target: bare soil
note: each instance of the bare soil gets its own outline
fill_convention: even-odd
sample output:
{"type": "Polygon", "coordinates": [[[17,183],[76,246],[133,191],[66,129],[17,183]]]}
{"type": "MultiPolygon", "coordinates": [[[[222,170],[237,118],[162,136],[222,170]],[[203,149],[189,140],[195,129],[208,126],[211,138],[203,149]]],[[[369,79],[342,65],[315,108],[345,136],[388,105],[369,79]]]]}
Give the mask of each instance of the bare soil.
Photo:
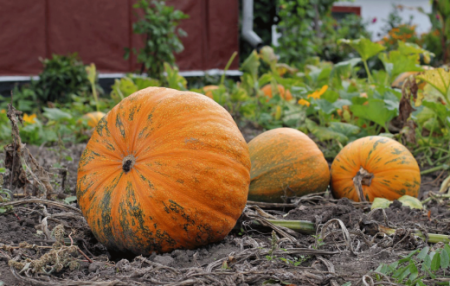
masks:
{"type": "MultiPolygon", "coordinates": [[[[404,238],[400,232],[392,236],[372,235],[365,228],[367,222],[376,222],[382,225],[398,229],[419,229],[431,233],[450,234],[450,212],[447,200],[430,200],[426,205],[426,210],[413,210],[396,202],[383,212],[379,211],[371,212],[368,204],[351,202],[347,199],[336,200],[328,193],[293,199],[284,205],[271,207],[263,206],[259,208],[248,205],[242,218],[235,228],[222,242],[191,250],[177,250],[162,255],[154,254],[148,257],[126,257],[110,252],[95,239],[85,221],[73,207],[77,207],[76,202],[65,203],[64,200],[75,195],[77,163],[85,145],[79,144],[64,149],[30,146],[31,151],[45,168],[55,174],[52,178],[57,194],[54,201],[60,203],[53,205],[46,203],[18,203],[12,210],[0,216],[0,285],[51,285],[263,285],[340,285],[349,281],[354,285],[361,285],[362,276],[375,269],[382,263],[390,263],[409,253],[413,249],[424,247],[427,243],[420,239],[404,238]],[[259,227],[251,221],[258,216],[271,216],[277,219],[311,221],[320,230],[327,234],[325,238],[318,240],[316,236],[288,230],[283,228],[259,227]],[[67,169],[67,176],[62,175],[61,169],[67,169]]],[[[423,177],[420,198],[425,198],[437,191],[444,176],[438,172],[423,177]]],[[[244,135],[248,141],[259,133],[252,128],[244,131],[244,135]]],[[[23,202],[28,198],[17,197],[14,201],[23,202]]],[[[8,186],[7,176],[4,185],[8,186]]]]}

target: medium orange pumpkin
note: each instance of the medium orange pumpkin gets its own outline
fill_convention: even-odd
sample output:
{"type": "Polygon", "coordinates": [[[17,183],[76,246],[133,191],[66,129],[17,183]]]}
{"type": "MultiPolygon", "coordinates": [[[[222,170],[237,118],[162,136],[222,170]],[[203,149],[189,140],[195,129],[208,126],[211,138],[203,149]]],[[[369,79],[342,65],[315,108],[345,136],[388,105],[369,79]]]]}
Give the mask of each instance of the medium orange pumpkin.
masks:
{"type": "Polygon", "coordinates": [[[219,89],[219,87],[215,85],[208,85],[203,87],[203,91],[204,91],[206,96],[212,99],[213,97],[213,90],[215,90],[219,89]]]}
{"type": "Polygon", "coordinates": [[[222,240],[234,226],[246,205],[250,176],[250,161],[247,144],[229,113],[217,103],[201,94],[170,89],[150,87],[137,92],[124,99],[99,122],[80,160],[77,181],[77,199],[83,214],[97,239],[112,250],[147,255],[153,252],[166,252],[178,248],[194,248],[222,240]]]}
{"type": "Polygon", "coordinates": [[[331,168],[331,185],[333,193],[337,198],[346,197],[355,201],[368,201],[372,202],[377,196],[391,200],[395,200],[404,195],[417,197],[419,192],[421,179],[419,167],[415,159],[408,149],[398,142],[389,138],[378,136],[369,136],[354,141],[342,149],[333,162],[331,168]]]}
{"type": "Polygon", "coordinates": [[[249,149],[252,167],[251,168],[251,180],[249,192],[249,200],[268,202],[282,202],[282,196],[301,196],[312,193],[322,192],[326,190],[329,184],[330,178],[330,174],[328,164],[323,154],[314,142],[306,135],[300,131],[290,128],[278,128],[262,133],[249,142],[249,149]]]}
{"type": "MultiPolygon", "coordinates": [[[[279,94],[282,99],[288,100],[288,101],[293,99],[291,92],[289,90],[285,90],[284,86],[283,86],[279,84],[277,86],[279,94]]],[[[272,98],[273,97],[271,84],[266,84],[261,90],[268,98],[272,98]]]]}
{"type": "Polygon", "coordinates": [[[84,115],[83,118],[87,119],[87,122],[88,126],[92,127],[92,128],[96,127],[98,123],[105,115],[105,113],[96,111],[98,112],[91,112],[84,115]]]}

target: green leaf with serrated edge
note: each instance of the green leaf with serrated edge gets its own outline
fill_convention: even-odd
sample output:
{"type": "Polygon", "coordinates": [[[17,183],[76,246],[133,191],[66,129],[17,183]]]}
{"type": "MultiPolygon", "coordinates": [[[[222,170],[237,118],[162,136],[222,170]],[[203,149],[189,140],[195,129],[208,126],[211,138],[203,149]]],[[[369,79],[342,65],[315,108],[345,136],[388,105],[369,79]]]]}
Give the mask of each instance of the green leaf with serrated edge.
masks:
{"type": "Polygon", "coordinates": [[[427,255],[430,248],[430,247],[427,246],[423,248],[417,256],[417,260],[418,259],[421,261],[423,261],[427,255]]]}
{"type": "Polygon", "coordinates": [[[433,258],[431,262],[431,266],[430,267],[431,271],[432,271],[436,272],[435,271],[439,270],[440,266],[440,253],[436,253],[433,258]]]}
{"type": "Polygon", "coordinates": [[[445,98],[449,99],[448,97],[450,89],[450,72],[448,72],[444,69],[443,68],[439,68],[437,69],[429,70],[424,72],[423,74],[416,76],[418,78],[423,80],[438,90],[445,98]]]}
{"type": "Polygon", "coordinates": [[[360,55],[363,60],[366,60],[386,49],[383,45],[376,43],[375,43],[370,40],[363,37],[359,39],[354,40],[342,39],[338,40],[338,44],[344,43],[349,45],[357,51],[360,55]]]}
{"type": "Polygon", "coordinates": [[[367,105],[355,105],[350,106],[350,110],[352,111],[355,116],[366,119],[370,120],[384,127],[393,117],[397,115],[397,110],[390,110],[386,108],[386,104],[383,100],[375,99],[369,99],[367,105]]]}

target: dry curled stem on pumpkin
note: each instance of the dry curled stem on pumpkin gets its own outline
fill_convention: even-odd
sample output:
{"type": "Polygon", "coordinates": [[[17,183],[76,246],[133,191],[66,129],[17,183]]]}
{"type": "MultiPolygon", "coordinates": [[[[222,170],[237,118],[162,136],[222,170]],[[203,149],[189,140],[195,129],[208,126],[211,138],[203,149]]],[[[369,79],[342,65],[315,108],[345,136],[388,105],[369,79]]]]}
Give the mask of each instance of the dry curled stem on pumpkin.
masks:
{"type": "Polygon", "coordinates": [[[23,123],[21,118],[22,112],[15,109],[12,103],[13,98],[11,94],[11,103],[8,106],[7,116],[11,122],[13,143],[9,144],[4,147],[5,153],[5,166],[10,172],[9,188],[12,190],[13,186],[17,188],[24,188],[24,195],[29,195],[27,192],[27,185],[31,182],[28,178],[27,173],[32,177],[32,184],[36,187],[40,186],[44,191],[43,195],[48,199],[50,199],[53,192],[53,187],[51,186],[48,174],[38,163],[26,147],[22,142],[19,131],[19,123],[23,123]]]}
{"type": "Polygon", "coordinates": [[[353,177],[354,186],[360,202],[362,202],[366,201],[363,190],[362,185],[365,185],[370,186],[372,180],[374,176],[373,174],[367,171],[362,167],[360,167],[360,169],[354,178],[353,177]]]}

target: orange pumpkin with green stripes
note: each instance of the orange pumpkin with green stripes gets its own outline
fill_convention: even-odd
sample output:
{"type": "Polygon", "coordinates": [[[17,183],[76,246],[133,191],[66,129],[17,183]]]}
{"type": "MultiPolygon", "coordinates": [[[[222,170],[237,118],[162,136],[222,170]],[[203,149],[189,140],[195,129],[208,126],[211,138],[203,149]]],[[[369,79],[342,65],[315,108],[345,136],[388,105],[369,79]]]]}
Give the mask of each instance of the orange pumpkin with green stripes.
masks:
{"type": "Polygon", "coordinates": [[[251,180],[249,192],[249,200],[265,202],[283,202],[282,196],[298,196],[325,191],[329,185],[330,177],[329,166],[322,153],[315,143],[306,135],[300,131],[290,128],[278,128],[262,133],[249,142],[249,148],[252,167],[251,168],[251,180]]]}
{"type": "Polygon", "coordinates": [[[404,195],[418,197],[421,180],[419,167],[415,159],[408,149],[397,141],[389,138],[378,136],[370,136],[354,141],[343,148],[334,160],[331,167],[331,185],[334,196],[338,198],[346,197],[355,201],[368,201],[372,202],[377,196],[391,200],[395,200],[404,195]]]}
{"type": "Polygon", "coordinates": [[[105,116],[105,113],[97,111],[98,112],[91,112],[84,115],[83,118],[87,120],[88,127],[89,126],[93,128],[96,127],[96,126],[101,119],[105,116]]]}
{"type": "Polygon", "coordinates": [[[130,95],[113,108],[98,124],[80,159],[77,182],[77,199],[83,214],[96,238],[110,249],[116,251],[147,255],[153,252],[165,252],[180,248],[190,249],[222,240],[234,226],[246,205],[250,176],[250,160],[247,144],[229,113],[217,103],[203,95],[191,92],[183,92],[171,89],[150,87],[130,95]]]}

